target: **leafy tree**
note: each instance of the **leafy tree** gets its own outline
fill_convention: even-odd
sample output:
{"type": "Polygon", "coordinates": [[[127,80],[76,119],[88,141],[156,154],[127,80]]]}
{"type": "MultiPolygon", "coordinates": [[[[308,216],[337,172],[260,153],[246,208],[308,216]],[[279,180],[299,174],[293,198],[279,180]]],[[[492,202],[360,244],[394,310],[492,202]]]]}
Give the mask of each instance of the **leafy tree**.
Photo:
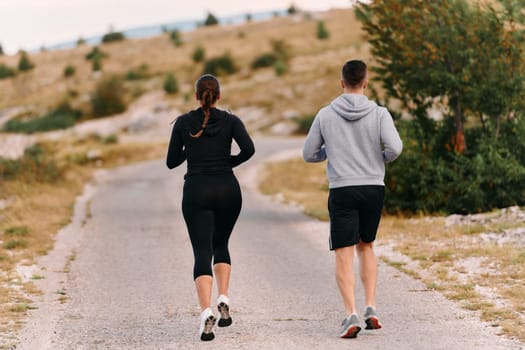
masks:
{"type": "Polygon", "coordinates": [[[288,15],[293,15],[297,13],[298,13],[299,10],[298,9],[294,3],[292,3],[287,10],[288,15]]]}
{"type": "Polygon", "coordinates": [[[179,92],[179,85],[177,80],[174,74],[172,73],[168,73],[165,78],[163,87],[165,92],[169,94],[175,94],[179,92]]]}
{"type": "Polygon", "coordinates": [[[245,19],[246,17],[246,22],[249,23],[253,20],[253,16],[249,13],[247,15],[246,13],[245,19]]]}
{"type": "Polygon", "coordinates": [[[2,45],[0,43],[0,56],[4,55],[4,53],[2,45]]]}
{"type": "Polygon", "coordinates": [[[77,40],[76,44],[77,46],[81,46],[86,44],[86,40],[84,38],[80,37],[77,40]]]}
{"type": "Polygon", "coordinates": [[[320,20],[317,24],[317,38],[321,40],[325,40],[329,38],[330,34],[328,30],[326,29],[324,21],[320,20]]]}
{"type": "Polygon", "coordinates": [[[192,56],[193,61],[196,63],[202,62],[205,58],[205,49],[200,45],[198,45],[194,50],[192,56]]]}
{"type": "Polygon", "coordinates": [[[519,9],[525,8],[523,3],[501,0],[505,6],[503,12],[490,5],[485,8],[465,0],[418,1],[414,0],[387,0],[382,2],[358,3],[356,7],[356,15],[362,23],[367,38],[372,46],[371,51],[377,63],[375,70],[388,97],[400,100],[403,108],[413,114],[420,127],[420,142],[422,146],[429,140],[432,129],[427,117],[429,108],[440,104],[454,121],[454,130],[450,143],[453,150],[460,153],[466,151],[465,126],[466,118],[472,114],[484,115],[508,115],[513,102],[523,91],[523,84],[516,81],[523,81],[523,45],[522,35],[519,35],[519,9]],[[504,92],[497,96],[487,96],[494,87],[501,87],[504,92]],[[506,68],[510,64],[512,77],[506,68]],[[499,81],[502,72],[505,78],[499,81]]]}
{"type": "Polygon", "coordinates": [[[18,69],[21,71],[27,71],[32,69],[35,67],[34,63],[30,60],[28,55],[27,52],[23,51],[20,52],[20,57],[18,65],[18,69]]]}
{"type": "Polygon", "coordinates": [[[219,23],[219,22],[216,16],[215,17],[212,13],[208,13],[206,18],[204,22],[204,25],[207,26],[218,25],[219,23]]]}
{"type": "Polygon", "coordinates": [[[111,31],[103,36],[102,38],[102,42],[105,43],[109,43],[114,42],[121,41],[125,40],[125,35],[121,32],[117,32],[111,31]]]}

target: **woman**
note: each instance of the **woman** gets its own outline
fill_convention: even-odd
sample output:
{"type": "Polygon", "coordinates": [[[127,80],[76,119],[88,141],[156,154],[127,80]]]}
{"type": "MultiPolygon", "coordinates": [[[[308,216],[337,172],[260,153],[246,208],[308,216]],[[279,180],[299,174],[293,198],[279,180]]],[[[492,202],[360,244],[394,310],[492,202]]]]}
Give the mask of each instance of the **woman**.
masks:
{"type": "Polygon", "coordinates": [[[216,319],[210,307],[213,279],[212,262],[218,289],[219,328],[229,326],[232,322],[229,311],[228,291],[231,267],[228,245],[228,241],[241,209],[242,201],[240,187],[231,169],[248,160],[254,153],[254,145],[243,124],[238,117],[215,107],[216,102],[220,97],[220,88],[218,80],[213,75],[204,75],[196,81],[196,97],[200,102],[201,107],[177,118],[172,133],[167,156],[167,165],[171,170],[187,160],[187,170],[183,192],[182,209],[193,249],[195,261],[193,275],[200,305],[202,310],[201,314],[199,335],[201,340],[206,341],[214,339],[213,329],[216,319]],[[239,145],[240,153],[236,155],[231,155],[232,138],[239,145]]]}

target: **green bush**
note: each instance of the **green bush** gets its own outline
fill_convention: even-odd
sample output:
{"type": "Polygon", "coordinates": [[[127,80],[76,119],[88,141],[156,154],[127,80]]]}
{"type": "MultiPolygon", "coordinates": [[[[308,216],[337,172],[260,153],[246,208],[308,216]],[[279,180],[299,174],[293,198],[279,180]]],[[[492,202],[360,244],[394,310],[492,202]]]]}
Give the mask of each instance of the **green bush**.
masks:
{"type": "Polygon", "coordinates": [[[265,53],[255,58],[251,64],[251,68],[254,69],[269,67],[272,67],[278,59],[278,58],[275,54],[271,53],[265,53]]]}
{"type": "Polygon", "coordinates": [[[37,132],[44,132],[54,130],[67,128],[73,126],[75,123],[82,115],[81,111],[75,110],[65,101],[54,110],[40,117],[26,120],[23,120],[16,118],[9,120],[4,126],[4,130],[8,132],[26,133],[31,134],[37,132]]]}
{"type": "Polygon", "coordinates": [[[326,29],[324,21],[320,20],[322,21],[318,21],[317,28],[317,38],[321,40],[325,40],[329,38],[330,34],[328,30],[326,29]]]}
{"type": "Polygon", "coordinates": [[[18,67],[19,71],[27,71],[32,69],[35,67],[34,63],[30,60],[28,55],[27,52],[23,51],[21,51],[21,55],[19,60],[18,67]]]}
{"type": "Polygon", "coordinates": [[[2,63],[0,63],[0,79],[4,79],[9,78],[15,76],[16,72],[15,69],[12,68],[2,63]]]}
{"type": "Polygon", "coordinates": [[[237,70],[233,59],[229,53],[227,53],[222,56],[209,59],[205,64],[203,74],[210,74],[218,76],[221,75],[226,75],[235,73],[237,70]]]}
{"type": "Polygon", "coordinates": [[[63,176],[63,171],[57,164],[55,160],[51,157],[52,151],[39,144],[35,144],[35,145],[28,147],[21,158],[16,160],[9,160],[0,158],[0,179],[1,181],[16,179],[28,182],[38,182],[53,183],[63,176]]]}
{"type": "Polygon", "coordinates": [[[298,127],[295,133],[297,134],[304,135],[308,134],[310,128],[312,124],[315,117],[314,115],[308,115],[310,116],[306,116],[299,118],[294,119],[295,123],[299,126],[298,127]]]}
{"type": "Polygon", "coordinates": [[[102,38],[102,42],[105,43],[109,43],[114,42],[121,41],[125,40],[125,37],[123,33],[121,32],[112,32],[105,34],[102,38]]]}
{"type": "Polygon", "coordinates": [[[179,85],[177,80],[174,74],[172,73],[168,73],[165,78],[164,81],[164,86],[163,84],[164,91],[170,94],[176,94],[179,90],[179,85]]]}
{"type": "Polygon", "coordinates": [[[196,63],[202,62],[205,58],[205,49],[200,45],[198,45],[194,50],[192,56],[193,61],[196,63]]]}
{"type": "Polygon", "coordinates": [[[146,64],[142,64],[137,68],[129,70],[126,74],[126,80],[139,80],[147,78],[149,75],[148,71],[150,67],[146,64]]]}
{"type": "Polygon", "coordinates": [[[175,29],[176,30],[171,31],[170,35],[170,39],[175,46],[181,46],[183,43],[180,31],[175,29]]]}
{"type": "MultiPolygon", "coordinates": [[[[463,154],[449,151],[441,141],[438,132],[428,148],[419,147],[412,136],[402,135],[405,149],[399,159],[388,165],[385,180],[387,192],[384,205],[388,211],[394,212],[398,211],[416,213],[471,213],[491,210],[492,209],[525,204],[525,190],[522,185],[525,181],[525,164],[521,163],[520,154],[514,150],[525,148],[525,141],[523,137],[509,148],[504,140],[496,140],[485,137],[476,129],[468,129],[469,136],[478,135],[478,144],[471,144],[469,150],[463,154]]],[[[402,129],[407,127],[404,123],[400,123],[402,129]]]]}
{"type": "Polygon", "coordinates": [[[125,91],[122,79],[116,76],[109,76],[102,79],[97,85],[91,97],[91,102],[92,112],[95,117],[100,117],[120,113],[125,111],[127,106],[125,99],[125,91]]]}
{"type": "Polygon", "coordinates": [[[277,76],[281,76],[288,72],[289,68],[287,64],[283,61],[281,60],[279,60],[275,62],[274,66],[275,72],[277,76]]]}
{"type": "Polygon", "coordinates": [[[64,73],[63,73],[65,77],[70,77],[74,75],[76,71],[76,70],[75,66],[68,64],[64,69],[64,73]]]}

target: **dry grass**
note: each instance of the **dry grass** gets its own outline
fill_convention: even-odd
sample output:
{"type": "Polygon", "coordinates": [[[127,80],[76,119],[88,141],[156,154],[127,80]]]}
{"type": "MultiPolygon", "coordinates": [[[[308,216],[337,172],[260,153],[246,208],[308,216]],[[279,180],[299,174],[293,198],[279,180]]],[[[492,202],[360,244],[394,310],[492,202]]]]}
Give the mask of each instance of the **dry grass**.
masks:
{"type": "MultiPolygon", "coordinates": [[[[90,180],[94,170],[102,167],[111,167],[142,160],[159,158],[165,154],[166,144],[104,144],[96,139],[79,140],[63,140],[57,143],[47,144],[46,148],[54,151],[56,161],[65,169],[65,176],[56,183],[27,182],[23,179],[3,181],[0,186],[3,196],[14,199],[10,206],[2,211],[2,219],[0,223],[0,240],[5,242],[0,249],[0,317],[1,331],[7,333],[12,332],[19,327],[28,310],[32,309],[30,296],[40,293],[31,282],[23,283],[14,269],[16,265],[32,265],[37,257],[46,254],[53,246],[54,236],[59,229],[68,224],[72,215],[73,203],[82,190],[85,183],[90,180]],[[78,164],[70,159],[85,159],[85,152],[95,148],[100,150],[100,157],[95,161],[78,164]],[[12,244],[16,240],[25,244],[12,244]]],[[[74,258],[73,254],[68,261],[68,265],[74,258]]],[[[42,278],[35,275],[33,279],[42,278]]],[[[61,297],[65,302],[66,296],[61,297]]]]}
{"type": "MultiPolygon", "coordinates": [[[[446,225],[444,217],[418,217],[410,218],[394,216],[383,216],[378,235],[380,243],[391,246],[394,250],[410,258],[411,263],[401,262],[385,256],[384,261],[415,278],[420,279],[431,289],[438,290],[467,309],[478,312],[480,319],[500,329],[503,334],[525,341],[525,307],[523,303],[525,292],[525,246],[505,244],[499,245],[479,239],[479,234],[485,232],[501,232],[503,228],[517,227],[520,223],[503,221],[472,225],[446,225]]],[[[260,185],[261,190],[266,194],[280,196],[286,201],[300,204],[306,213],[323,220],[327,219],[327,193],[326,189],[325,164],[306,164],[300,159],[294,159],[284,162],[267,164],[260,185]]]]}

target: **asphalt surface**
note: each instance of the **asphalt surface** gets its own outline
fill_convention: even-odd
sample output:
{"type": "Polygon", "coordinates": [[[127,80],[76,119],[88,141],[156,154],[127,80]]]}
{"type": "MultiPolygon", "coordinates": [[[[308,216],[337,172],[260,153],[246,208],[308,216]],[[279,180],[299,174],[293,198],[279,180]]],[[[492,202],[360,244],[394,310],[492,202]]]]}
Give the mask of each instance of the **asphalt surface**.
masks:
{"type": "MultiPolygon", "coordinates": [[[[216,328],[216,340],[206,343],[199,341],[197,333],[199,309],[192,279],[192,251],[181,211],[181,192],[185,165],[170,172],[160,160],[123,167],[99,174],[98,183],[78,202],[75,217],[71,225],[59,233],[55,250],[40,261],[41,273],[47,278],[37,282],[44,291],[20,336],[20,343],[15,349],[315,349],[447,349],[525,349],[524,345],[496,335],[497,330],[481,323],[472,312],[465,311],[436,292],[427,290],[421,283],[382,263],[379,268],[378,308],[384,328],[376,331],[363,330],[356,339],[339,339],[337,335],[344,312],[335,281],[333,256],[328,249],[328,225],[304,216],[299,209],[287,206],[257,193],[254,182],[262,161],[279,152],[301,147],[302,139],[256,139],[256,157],[235,170],[243,188],[243,210],[231,239],[232,275],[230,295],[233,325],[227,328],[216,328]]],[[[361,285],[358,281],[356,291],[359,308],[364,309],[361,285]]]]}

